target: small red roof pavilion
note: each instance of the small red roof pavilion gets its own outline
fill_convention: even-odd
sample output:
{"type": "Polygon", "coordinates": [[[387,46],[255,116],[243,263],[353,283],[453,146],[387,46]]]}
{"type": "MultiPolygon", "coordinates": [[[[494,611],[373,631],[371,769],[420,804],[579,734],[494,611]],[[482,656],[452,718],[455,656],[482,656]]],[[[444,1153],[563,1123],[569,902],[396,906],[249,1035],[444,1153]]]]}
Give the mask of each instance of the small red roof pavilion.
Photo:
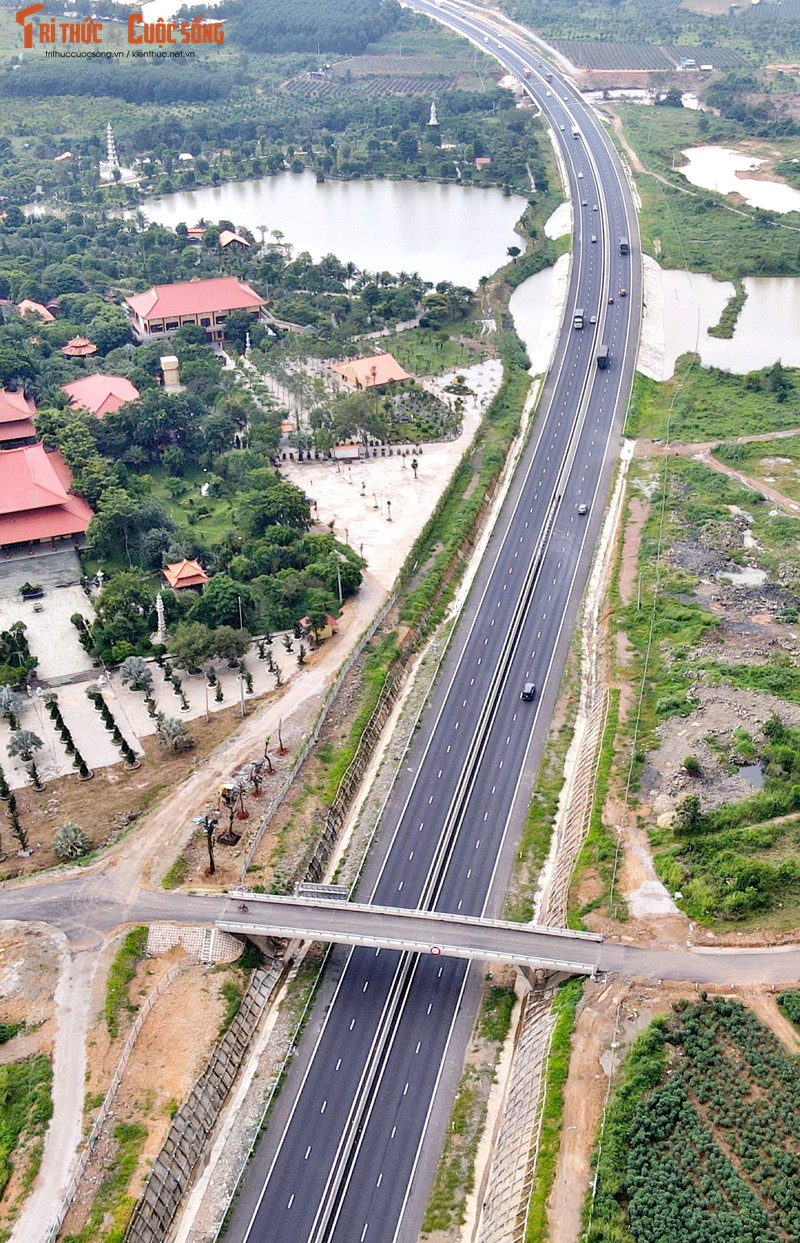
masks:
{"type": "Polygon", "coordinates": [[[174,590],[190,587],[202,586],[209,581],[209,577],[202,568],[197,560],[184,560],[179,562],[166,565],[162,571],[170,587],[174,590]]]}
{"type": "Polygon", "coordinates": [[[96,344],[83,337],[79,336],[71,339],[63,348],[61,352],[68,357],[85,357],[90,356],[96,353],[98,348],[96,344]]]}

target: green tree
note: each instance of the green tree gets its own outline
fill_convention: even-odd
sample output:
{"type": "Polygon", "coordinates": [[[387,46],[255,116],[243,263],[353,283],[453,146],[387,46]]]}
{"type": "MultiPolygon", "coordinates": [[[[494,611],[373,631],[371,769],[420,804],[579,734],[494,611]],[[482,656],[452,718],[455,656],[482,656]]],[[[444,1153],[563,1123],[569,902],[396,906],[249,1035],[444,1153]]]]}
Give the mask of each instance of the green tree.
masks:
{"type": "Polygon", "coordinates": [[[191,610],[190,620],[203,622],[213,629],[224,625],[237,627],[240,622],[246,626],[252,626],[255,620],[255,610],[251,590],[244,584],[236,581],[223,573],[212,578],[191,610]]]}
{"type": "Polygon", "coordinates": [[[683,835],[689,835],[697,830],[702,822],[702,813],[700,800],[697,795],[688,795],[677,805],[675,813],[675,823],[676,831],[683,835]]]}
{"type": "Polygon", "coordinates": [[[122,662],[120,669],[120,677],[123,685],[130,684],[133,690],[141,691],[147,694],[151,692],[153,684],[153,677],[150,667],[146,661],[139,656],[130,656],[122,662]]]}
{"type": "Polygon", "coordinates": [[[194,746],[194,740],[186,725],[180,720],[173,718],[164,718],[157,722],[156,732],[159,744],[166,750],[177,752],[187,751],[194,746]]]}
{"type": "Polygon", "coordinates": [[[311,588],[306,595],[306,613],[310,627],[316,640],[321,630],[325,628],[328,615],[336,616],[338,609],[337,603],[331,593],[317,588],[311,588]]]}
{"type": "Polygon", "coordinates": [[[282,479],[266,467],[249,473],[246,481],[248,488],[238,500],[237,513],[241,525],[247,534],[259,536],[271,525],[282,525],[302,530],[307,529],[310,524],[310,508],[303,492],[295,485],[282,479]]]}
{"type": "Polygon", "coordinates": [[[245,629],[236,629],[227,625],[222,625],[213,632],[213,652],[232,665],[244,657],[248,650],[251,642],[251,634],[245,629]]]}
{"type": "Polygon", "coordinates": [[[170,650],[176,664],[181,668],[193,671],[199,668],[203,659],[214,650],[214,633],[204,623],[196,622],[184,622],[176,628],[170,642],[170,650]]]}

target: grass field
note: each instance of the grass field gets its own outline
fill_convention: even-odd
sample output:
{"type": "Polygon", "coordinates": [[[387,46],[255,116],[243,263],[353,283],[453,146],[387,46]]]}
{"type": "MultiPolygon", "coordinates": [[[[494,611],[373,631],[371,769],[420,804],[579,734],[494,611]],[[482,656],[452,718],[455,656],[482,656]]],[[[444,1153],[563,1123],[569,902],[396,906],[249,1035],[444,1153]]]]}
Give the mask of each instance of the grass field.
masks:
{"type": "MultiPolygon", "coordinates": [[[[646,174],[636,174],[642,201],[640,224],[644,248],[659,259],[663,266],[705,272],[725,281],[746,275],[784,275],[800,273],[800,215],[794,212],[774,219],[749,207],[735,207],[725,197],[690,186],[679,172],[682,148],[706,144],[731,144],[748,138],[739,124],[687,109],[642,107],[630,105],[618,108],[627,139],[647,169],[669,180],[675,190],[646,174]]],[[[800,150],[800,141],[793,139],[770,144],[770,151],[792,159],[800,150]]]]}
{"type": "MultiPolygon", "coordinates": [[[[794,500],[800,502],[800,436],[793,436],[768,444],[756,443],[718,447],[717,456],[753,478],[767,483],[794,500]]],[[[796,414],[797,421],[800,426],[800,414],[796,414]]]]}
{"type": "MultiPolygon", "coordinates": [[[[785,396],[773,389],[769,369],[742,376],[692,364],[691,358],[685,357],[677,362],[674,378],[665,382],[656,382],[637,374],[626,429],[628,435],[655,439],[691,442],[707,442],[800,427],[797,403],[800,398],[800,372],[783,369],[787,387],[785,396]]],[[[762,446],[760,452],[770,452],[762,446]]]]}

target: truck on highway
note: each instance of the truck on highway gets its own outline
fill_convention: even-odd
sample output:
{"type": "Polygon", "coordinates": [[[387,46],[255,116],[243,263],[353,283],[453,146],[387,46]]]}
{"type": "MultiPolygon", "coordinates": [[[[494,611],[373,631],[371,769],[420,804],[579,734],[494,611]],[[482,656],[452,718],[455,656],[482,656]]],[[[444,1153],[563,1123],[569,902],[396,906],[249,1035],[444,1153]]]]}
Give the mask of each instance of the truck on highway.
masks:
{"type": "Polygon", "coordinates": [[[599,348],[596,358],[597,368],[603,370],[608,368],[610,356],[609,348],[607,344],[602,344],[599,348]]]}
{"type": "Polygon", "coordinates": [[[573,139],[580,139],[580,129],[576,126],[572,126],[571,131],[573,139]]]}
{"type": "Polygon", "coordinates": [[[621,255],[628,255],[630,250],[628,238],[624,237],[620,239],[619,246],[619,251],[621,255]]]}
{"type": "Polygon", "coordinates": [[[585,311],[581,308],[577,308],[574,313],[573,318],[573,329],[583,329],[585,324],[585,311]]]}

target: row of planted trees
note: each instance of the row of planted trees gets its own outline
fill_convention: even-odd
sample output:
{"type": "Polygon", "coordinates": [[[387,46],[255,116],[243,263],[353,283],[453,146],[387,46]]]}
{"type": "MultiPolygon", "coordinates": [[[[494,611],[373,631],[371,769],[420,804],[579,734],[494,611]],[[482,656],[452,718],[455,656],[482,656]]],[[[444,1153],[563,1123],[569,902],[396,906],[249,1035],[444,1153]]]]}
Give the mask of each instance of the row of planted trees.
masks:
{"type": "MultiPolygon", "coordinates": [[[[87,834],[78,826],[72,822],[66,822],[55,835],[52,842],[52,849],[57,858],[66,861],[74,860],[88,853],[91,848],[91,842],[87,834]]],[[[32,853],[27,830],[21,822],[16,798],[9,786],[3,770],[0,766],[0,801],[5,804],[8,822],[12,835],[18,844],[18,856],[29,857],[32,853]]],[[[2,832],[0,832],[0,863],[8,857],[3,848],[2,832]]]]}

